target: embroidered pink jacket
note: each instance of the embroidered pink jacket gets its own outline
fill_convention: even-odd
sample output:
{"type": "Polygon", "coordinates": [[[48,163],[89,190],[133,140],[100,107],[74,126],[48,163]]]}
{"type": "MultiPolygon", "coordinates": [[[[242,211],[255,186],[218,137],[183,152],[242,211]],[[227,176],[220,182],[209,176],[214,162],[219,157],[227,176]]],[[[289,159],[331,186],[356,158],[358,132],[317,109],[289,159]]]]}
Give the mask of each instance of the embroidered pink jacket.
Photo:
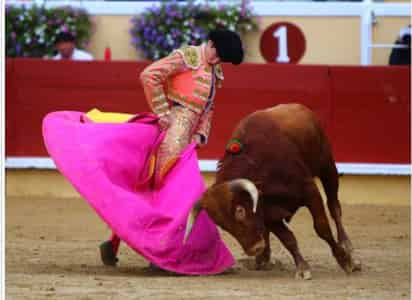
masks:
{"type": "Polygon", "coordinates": [[[223,79],[223,74],[220,65],[212,67],[205,61],[204,54],[205,45],[199,46],[189,46],[178,49],[174,51],[168,56],[153,63],[144,69],[140,76],[144,91],[150,107],[155,114],[161,117],[169,113],[170,105],[174,102],[186,107],[201,115],[200,121],[195,132],[203,137],[203,144],[206,144],[210,131],[211,123],[214,107],[214,99],[216,86],[220,86],[220,84],[223,79]]]}

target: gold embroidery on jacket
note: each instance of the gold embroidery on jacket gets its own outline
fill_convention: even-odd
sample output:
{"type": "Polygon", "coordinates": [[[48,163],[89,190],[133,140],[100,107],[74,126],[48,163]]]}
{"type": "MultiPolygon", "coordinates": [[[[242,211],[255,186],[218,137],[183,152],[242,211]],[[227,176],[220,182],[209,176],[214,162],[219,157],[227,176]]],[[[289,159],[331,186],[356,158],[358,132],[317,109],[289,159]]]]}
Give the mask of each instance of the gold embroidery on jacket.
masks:
{"type": "Polygon", "coordinates": [[[168,94],[169,98],[175,100],[176,100],[176,99],[181,101],[186,102],[188,101],[188,97],[180,94],[172,90],[170,90],[168,94]]]}
{"type": "Polygon", "coordinates": [[[186,46],[176,50],[176,52],[180,53],[182,56],[184,61],[187,66],[193,69],[195,69],[199,68],[201,62],[200,53],[198,49],[198,47],[192,46],[186,46]]]}
{"type": "Polygon", "coordinates": [[[208,66],[205,66],[204,71],[207,73],[212,73],[212,67],[210,65],[206,65],[208,66]]]}
{"type": "Polygon", "coordinates": [[[193,80],[193,89],[189,88],[186,92],[190,92],[187,95],[179,91],[179,89],[174,86],[174,78],[168,78],[167,83],[167,98],[198,113],[202,113],[205,109],[205,104],[215,93],[210,91],[215,91],[217,87],[220,87],[223,77],[223,73],[220,65],[211,66],[202,61],[201,51],[201,47],[193,46],[187,46],[176,50],[175,53],[178,53],[181,59],[187,67],[191,69],[190,80],[193,80]]]}
{"type": "Polygon", "coordinates": [[[164,101],[166,98],[164,94],[159,94],[159,95],[153,98],[152,101],[154,105],[157,103],[162,103],[166,102],[164,101]]]}
{"type": "Polygon", "coordinates": [[[202,84],[200,85],[207,87],[205,88],[210,88],[212,83],[212,80],[211,79],[207,79],[203,77],[199,76],[197,77],[195,77],[195,81],[199,84],[202,84]]]}
{"type": "Polygon", "coordinates": [[[152,95],[153,97],[157,97],[164,94],[164,92],[162,88],[157,88],[153,89],[152,95]]]}
{"type": "Polygon", "coordinates": [[[187,108],[190,110],[199,114],[201,114],[204,108],[204,106],[195,102],[189,101],[188,100],[184,101],[180,99],[178,98],[180,97],[172,98],[174,97],[169,97],[169,99],[177,103],[182,105],[182,106],[187,108]]]}
{"type": "Polygon", "coordinates": [[[208,97],[209,97],[209,93],[202,90],[196,89],[193,92],[194,95],[198,97],[204,101],[207,101],[208,97]]]}
{"type": "Polygon", "coordinates": [[[158,107],[157,106],[155,110],[154,108],[155,113],[160,117],[166,115],[168,113],[169,109],[168,104],[167,106],[167,102],[165,106],[164,104],[158,107]]]}
{"type": "Polygon", "coordinates": [[[211,121],[213,114],[214,109],[214,105],[213,102],[208,102],[207,106],[204,112],[203,112],[199,121],[197,129],[196,128],[196,133],[201,135],[202,137],[203,135],[203,140],[202,145],[206,144],[208,141],[209,134],[211,129],[211,121]]]}
{"type": "Polygon", "coordinates": [[[220,80],[224,80],[224,77],[222,68],[220,64],[217,64],[215,67],[215,73],[216,77],[220,80]]]}

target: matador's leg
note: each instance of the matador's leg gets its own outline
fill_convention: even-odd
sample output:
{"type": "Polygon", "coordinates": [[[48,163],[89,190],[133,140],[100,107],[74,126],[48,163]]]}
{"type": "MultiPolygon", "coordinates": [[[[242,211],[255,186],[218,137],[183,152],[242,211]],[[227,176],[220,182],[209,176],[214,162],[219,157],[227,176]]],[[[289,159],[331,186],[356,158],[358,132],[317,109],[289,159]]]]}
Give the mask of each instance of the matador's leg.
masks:
{"type": "Polygon", "coordinates": [[[174,105],[171,110],[171,124],[167,131],[166,135],[157,152],[155,172],[155,183],[157,186],[161,185],[165,177],[177,162],[182,151],[187,147],[191,140],[194,127],[198,121],[199,115],[192,111],[180,105],[174,105]]]}

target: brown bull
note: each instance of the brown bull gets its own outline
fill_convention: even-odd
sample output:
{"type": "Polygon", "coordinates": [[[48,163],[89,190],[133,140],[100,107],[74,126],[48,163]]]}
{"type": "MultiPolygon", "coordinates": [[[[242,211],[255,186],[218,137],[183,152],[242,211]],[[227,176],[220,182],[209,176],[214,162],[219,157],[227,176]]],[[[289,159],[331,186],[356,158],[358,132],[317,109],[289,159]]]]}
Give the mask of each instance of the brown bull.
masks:
{"type": "Polygon", "coordinates": [[[300,253],[295,236],[286,224],[300,207],[307,207],[313,218],[314,228],[319,237],[326,241],[338,263],[348,273],[361,269],[360,262],[353,258],[353,248],[341,220],[342,213],[338,197],[338,175],[330,144],[318,121],[312,112],[301,104],[283,104],[272,108],[255,112],[243,119],[232,134],[232,141],[238,141],[238,146],[230,149],[219,162],[216,181],[202,196],[189,216],[185,239],[186,240],[200,210],[204,209],[217,225],[234,236],[248,255],[256,256],[256,266],[259,270],[269,262],[271,253],[268,233],[274,233],[292,256],[297,268],[296,277],[307,279],[312,278],[309,266],[300,253]],[[332,233],[320,193],[313,178],[318,177],[321,181],[326,195],[329,211],[336,225],[337,233],[337,242],[332,233]]]}

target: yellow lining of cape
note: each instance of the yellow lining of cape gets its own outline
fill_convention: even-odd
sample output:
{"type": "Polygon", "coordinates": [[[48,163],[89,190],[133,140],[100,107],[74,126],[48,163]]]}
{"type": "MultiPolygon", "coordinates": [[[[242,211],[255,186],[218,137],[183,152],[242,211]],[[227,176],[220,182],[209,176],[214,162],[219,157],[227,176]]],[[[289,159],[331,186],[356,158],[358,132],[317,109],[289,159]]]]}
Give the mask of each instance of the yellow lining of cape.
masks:
{"type": "Polygon", "coordinates": [[[86,116],[92,121],[96,123],[124,123],[130,120],[135,115],[131,114],[123,113],[107,112],[103,112],[95,108],[86,113],[86,116]]]}

